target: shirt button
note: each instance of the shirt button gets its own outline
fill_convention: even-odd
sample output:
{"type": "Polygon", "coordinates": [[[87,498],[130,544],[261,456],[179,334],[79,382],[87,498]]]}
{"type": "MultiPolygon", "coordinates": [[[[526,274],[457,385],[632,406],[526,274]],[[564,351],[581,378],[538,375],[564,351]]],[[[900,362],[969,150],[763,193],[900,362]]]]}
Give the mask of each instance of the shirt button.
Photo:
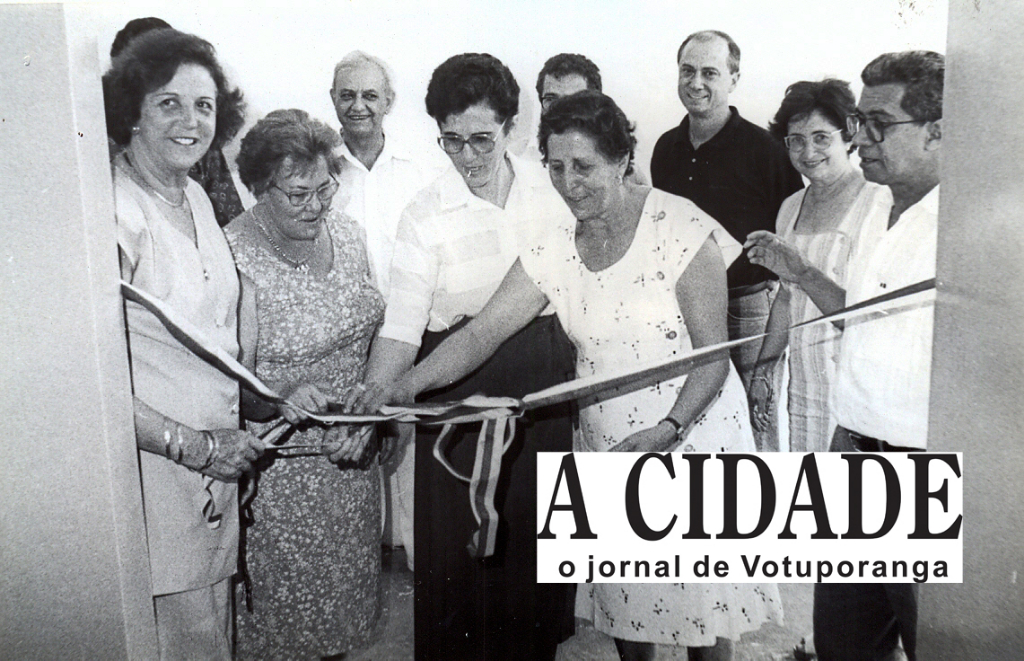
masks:
{"type": "Polygon", "coordinates": [[[691,444],[686,444],[683,448],[684,453],[685,452],[693,452],[695,449],[693,445],[691,444]]]}
{"type": "Polygon", "coordinates": [[[669,331],[666,335],[667,338],[671,340],[675,339],[678,335],[676,331],[669,331]]]}
{"type": "Polygon", "coordinates": [[[656,276],[658,280],[664,280],[665,276],[663,272],[660,271],[656,273],[656,276]]]}
{"type": "Polygon", "coordinates": [[[233,414],[238,414],[240,409],[238,404],[234,404],[229,411],[233,414]]]}
{"type": "Polygon", "coordinates": [[[693,158],[692,161],[692,163],[696,163],[697,162],[695,158],[693,158]]]}
{"type": "Polygon", "coordinates": [[[689,177],[688,180],[691,181],[693,180],[693,177],[689,177]]]}

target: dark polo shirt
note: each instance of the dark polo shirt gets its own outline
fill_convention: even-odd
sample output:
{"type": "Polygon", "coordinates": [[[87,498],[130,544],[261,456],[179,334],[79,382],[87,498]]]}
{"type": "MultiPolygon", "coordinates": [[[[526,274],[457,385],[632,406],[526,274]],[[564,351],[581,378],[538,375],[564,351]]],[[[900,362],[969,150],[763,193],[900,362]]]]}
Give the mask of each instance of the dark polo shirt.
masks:
{"type": "MultiPolygon", "coordinates": [[[[802,179],[792,165],[784,146],[772,138],[767,131],[740,117],[735,107],[730,107],[731,117],[725,126],[707,142],[694,150],[689,138],[689,117],[685,117],[679,126],[662,135],[655,146],[651,162],[652,186],[689,199],[714,218],[741,244],[750,232],[757,230],[775,231],[777,213],[784,199],[803,187],[802,179]]],[[[727,269],[728,287],[733,288],[754,285],[776,277],[770,271],[750,263],[745,252],[727,269]]]]}

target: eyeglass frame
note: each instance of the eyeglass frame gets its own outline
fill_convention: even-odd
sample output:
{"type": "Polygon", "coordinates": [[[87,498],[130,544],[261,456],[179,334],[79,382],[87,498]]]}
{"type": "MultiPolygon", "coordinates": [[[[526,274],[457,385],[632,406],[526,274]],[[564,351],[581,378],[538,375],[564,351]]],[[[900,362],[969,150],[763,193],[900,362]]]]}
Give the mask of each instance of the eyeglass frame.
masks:
{"type": "Polygon", "coordinates": [[[883,121],[866,117],[860,110],[846,115],[847,130],[851,133],[851,138],[856,135],[860,128],[864,129],[865,133],[874,143],[879,144],[883,143],[885,138],[885,130],[893,126],[904,124],[926,124],[929,120],[909,120],[890,122],[883,121]],[[868,124],[876,126],[878,138],[875,137],[874,132],[868,124]]]}
{"type": "Polygon", "coordinates": [[[296,208],[301,208],[310,204],[315,196],[323,205],[329,203],[340,188],[340,183],[332,176],[330,182],[314,190],[309,190],[301,192],[290,192],[283,189],[275,183],[271,182],[268,188],[275,188],[287,197],[289,204],[296,208]],[[296,203],[293,198],[296,196],[308,196],[308,199],[300,203],[296,203]],[[321,195],[321,191],[333,188],[328,195],[321,195]]]}
{"type": "MultiPolygon", "coordinates": [[[[815,148],[823,150],[828,149],[834,141],[834,135],[848,129],[838,129],[831,132],[816,131],[811,134],[810,144],[815,148]],[[814,143],[814,138],[818,135],[827,137],[827,141],[823,144],[819,145],[814,143]]],[[[807,147],[807,137],[801,134],[784,135],[783,142],[789,152],[798,153],[807,147]],[[806,143],[797,149],[790,146],[790,141],[798,138],[806,143]]]]}
{"type": "MultiPolygon", "coordinates": [[[[443,134],[437,137],[438,144],[445,153],[451,156],[460,154],[468,144],[477,154],[487,154],[493,151],[497,141],[497,133],[492,136],[487,132],[473,133],[465,139],[457,135],[447,135],[443,134]],[[450,151],[444,147],[444,140],[457,140],[460,144],[459,149],[454,151],[450,151]],[[471,141],[475,138],[481,138],[486,141],[489,145],[486,149],[482,149],[473,145],[471,141]]],[[[498,132],[504,131],[507,121],[499,126],[498,132]]]]}

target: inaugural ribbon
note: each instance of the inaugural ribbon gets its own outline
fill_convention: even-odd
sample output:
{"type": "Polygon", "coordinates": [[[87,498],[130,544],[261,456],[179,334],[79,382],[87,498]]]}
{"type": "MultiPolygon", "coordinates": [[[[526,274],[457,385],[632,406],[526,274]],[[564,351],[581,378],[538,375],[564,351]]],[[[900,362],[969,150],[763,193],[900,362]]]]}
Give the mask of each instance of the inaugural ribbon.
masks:
{"type": "MultiPolygon", "coordinates": [[[[468,545],[469,552],[478,559],[494,554],[499,515],[494,504],[496,486],[500,475],[503,456],[515,435],[515,419],[526,411],[604,392],[625,391],[643,383],[665,380],[685,374],[702,365],[720,360],[734,347],[766,337],[767,332],[693,350],[683,357],[644,366],[621,373],[580,378],[527,395],[521,399],[475,396],[454,402],[381,407],[378,415],[347,415],[335,404],[329,405],[327,413],[319,414],[296,407],[313,419],[326,424],[355,424],[391,420],[444,426],[433,448],[433,455],[454,477],[469,484],[471,507],[478,525],[468,545]],[[447,460],[445,454],[455,424],[483,421],[478,435],[472,476],[461,475],[447,460]]],[[[212,343],[196,328],[162,301],[122,280],[122,295],[148,308],[175,337],[191,350],[268,401],[281,404],[287,401],[262,382],[234,358],[212,343]]],[[[787,330],[881,314],[892,314],[900,309],[934,301],[935,279],[929,279],[794,326],[787,330]]]]}

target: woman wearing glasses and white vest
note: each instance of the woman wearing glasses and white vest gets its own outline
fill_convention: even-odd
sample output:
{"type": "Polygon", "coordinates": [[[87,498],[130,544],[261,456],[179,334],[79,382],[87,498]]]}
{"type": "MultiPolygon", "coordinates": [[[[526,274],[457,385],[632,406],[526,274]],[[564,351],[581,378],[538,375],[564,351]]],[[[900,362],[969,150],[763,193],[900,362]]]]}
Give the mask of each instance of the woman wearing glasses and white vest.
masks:
{"type": "MultiPolygon", "coordinates": [[[[517,116],[519,88],[509,69],[491,55],[470,53],[452,57],[435,69],[426,96],[427,113],[439,123],[439,142],[453,166],[413,198],[400,219],[391,273],[391,287],[383,326],[371,354],[367,383],[390,383],[481,310],[517,258],[524,226],[569,213],[540,165],[520,160],[508,152],[509,137],[517,116]]],[[[415,492],[415,642],[417,659],[553,659],[557,644],[573,633],[572,586],[536,584],[536,451],[571,451],[571,428],[567,405],[521,419],[515,439],[505,454],[495,500],[501,523],[493,556],[475,560],[466,549],[475,526],[467,489],[431,456],[438,428],[422,426],[417,430],[415,492]]],[[[469,377],[426,395],[425,400],[444,401],[479,393],[518,397],[568,379],[574,370],[570,345],[556,318],[549,312],[506,342],[495,356],[469,377]]],[[[448,459],[462,474],[472,475],[477,429],[464,425],[454,432],[448,459]]]]}
{"type": "MultiPolygon", "coordinates": [[[[848,82],[829,78],[819,82],[801,81],[790,85],[769,129],[773,136],[784,141],[794,168],[811,183],[785,200],[779,210],[776,235],[794,248],[810,263],[843,287],[846,280],[847,266],[865,218],[877,204],[891,203],[888,188],[867,181],[850,159],[853,132],[847,126],[847,117],[856,110],[856,102],[848,82]]],[[[790,428],[789,450],[799,452],[827,452],[836,425],[829,408],[829,391],[834,380],[838,358],[840,330],[830,324],[811,326],[786,334],[786,327],[819,317],[822,313],[802,290],[784,283],[773,305],[766,330],[771,333],[762,345],[750,391],[753,426],[765,425],[771,400],[776,397],[770,380],[760,373],[775,363],[790,342],[790,376],[788,402],[790,428]]],[[[752,241],[769,234],[760,232],[751,234],[752,241]]]]}

